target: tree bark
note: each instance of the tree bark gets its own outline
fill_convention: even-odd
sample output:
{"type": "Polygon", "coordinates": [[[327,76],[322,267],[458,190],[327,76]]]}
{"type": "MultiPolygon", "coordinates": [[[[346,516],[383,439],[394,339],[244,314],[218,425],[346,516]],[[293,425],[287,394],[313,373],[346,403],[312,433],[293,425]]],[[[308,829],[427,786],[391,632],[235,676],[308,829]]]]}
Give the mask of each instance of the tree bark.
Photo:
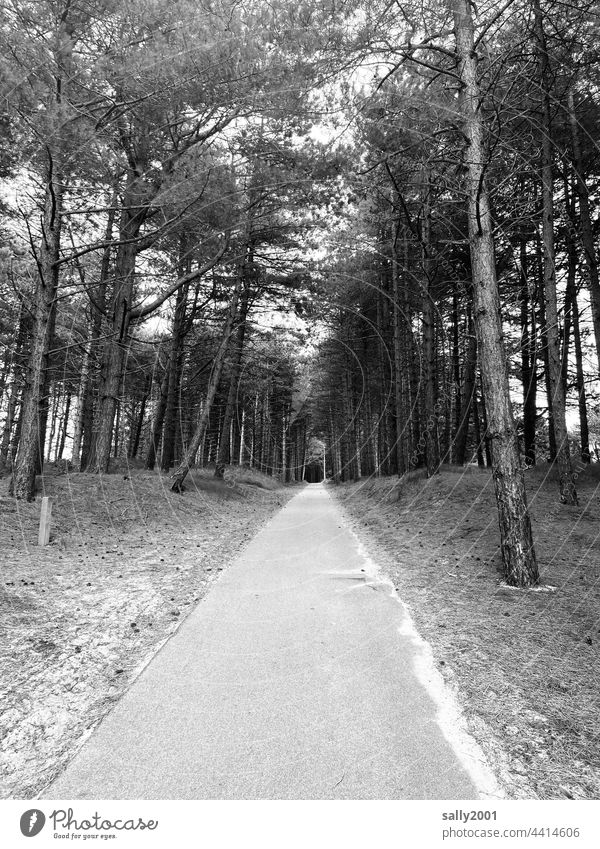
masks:
{"type": "MultiPolygon", "coordinates": [[[[166,404],[164,416],[161,457],[161,469],[169,472],[174,460],[180,396],[184,345],[186,325],[186,314],[189,284],[184,284],[177,292],[171,339],[171,346],[168,367],[168,387],[166,404]]],[[[190,259],[187,253],[187,238],[182,234],[180,244],[179,276],[182,276],[190,270],[190,259]]]]}
{"type": "Polygon", "coordinates": [[[77,408],[74,427],[72,453],[72,462],[76,467],[79,465],[81,457],[81,450],[84,422],[84,411],[90,378],[90,360],[92,343],[90,338],[85,342],[77,399],[77,408]]]}
{"type": "Polygon", "coordinates": [[[128,176],[119,228],[119,245],[115,264],[113,289],[111,299],[111,333],[105,344],[102,362],[98,420],[98,429],[87,467],[87,471],[108,472],[113,436],[113,429],[126,353],[134,287],[135,268],[138,249],[134,241],[138,237],[147,213],[146,198],[143,182],[131,169],[128,176]]]}
{"type": "Polygon", "coordinates": [[[30,311],[22,305],[20,311],[18,331],[14,349],[11,353],[11,373],[7,393],[7,410],[0,443],[0,469],[4,468],[10,458],[12,464],[13,456],[10,450],[17,409],[19,404],[22,391],[20,380],[30,344],[32,328],[32,317],[30,311]]]}
{"type": "Polygon", "coordinates": [[[460,106],[463,129],[468,142],[465,154],[466,182],[468,201],[468,223],[473,280],[475,323],[483,377],[484,395],[488,420],[488,433],[492,443],[493,475],[498,506],[501,546],[505,580],[510,585],[523,587],[537,584],[539,579],[526,496],[523,473],[520,465],[518,443],[510,398],[495,263],[491,216],[485,177],[487,153],[480,107],[481,95],[477,78],[477,65],[471,4],[468,0],[450,0],[454,15],[456,47],[459,74],[463,85],[460,95],[460,106]]]}
{"type": "MultiPolygon", "coordinates": [[[[86,346],[87,372],[84,377],[82,372],[83,391],[81,412],[80,432],[78,436],[80,448],[74,458],[81,470],[87,468],[95,442],[94,424],[95,420],[94,401],[98,394],[98,379],[96,363],[99,359],[98,351],[106,305],[106,292],[110,272],[111,256],[110,242],[113,234],[115,211],[118,201],[118,177],[115,177],[113,191],[104,234],[105,247],[103,251],[98,284],[95,288],[93,297],[90,301],[90,337],[86,346]]],[[[95,412],[100,416],[100,409],[95,412]]]]}
{"type": "Polygon", "coordinates": [[[155,468],[156,458],[161,442],[161,437],[163,428],[163,424],[167,401],[169,378],[169,360],[167,359],[164,374],[160,384],[159,397],[152,426],[151,437],[145,464],[145,469],[152,470],[155,468]]]}
{"type": "Polygon", "coordinates": [[[64,451],[70,414],[72,396],[68,386],[66,389],[66,399],[61,424],[59,439],[57,447],[56,456],[57,461],[61,461],[64,451]]]}
{"type": "Polygon", "coordinates": [[[406,412],[405,395],[403,391],[404,370],[403,355],[404,348],[403,335],[403,326],[406,322],[401,297],[401,289],[400,272],[398,260],[398,241],[400,233],[400,224],[398,220],[394,226],[394,237],[392,243],[392,270],[393,332],[394,370],[395,416],[395,453],[397,474],[402,475],[406,470],[406,438],[408,423],[406,412]]]}
{"type": "Polygon", "coordinates": [[[236,406],[239,383],[249,307],[250,293],[250,282],[242,270],[244,278],[240,302],[239,316],[236,329],[230,368],[230,377],[229,386],[225,409],[221,426],[221,435],[214,476],[218,478],[223,478],[226,464],[231,461],[230,455],[232,450],[230,432],[236,406]]]}
{"type": "Polygon", "coordinates": [[[536,407],[537,385],[535,321],[535,305],[531,305],[532,299],[529,292],[527,241],[525,235],[522,231],[519,238],[520,279],[521,329],[521,371],[523,390],[523,412],[524,458],[527,466],[535,466],[536,458],[535,448],[536,430],[536,407]]]}
{"type": "Polygon", "coordinates": [[[589,199],[589,192],[584,176],[580,137],[574,99],[572,90],[568,91],[568,107],[569,111],[573,157],[576,179],[576,188],[579,205],[579,213],[584,254],[588,273],[588,279],[596,350],[598,361],[598,366],[600,370],[600,283],[597,257],[593,233],[589,199]]]}
{"type": "Polygon", "coordinates": [[[461,417],[455,439],[456,449],[456,462],[460,465],[464,465],[466,461],[467,440],[475,386],[477,359],[477,340],[472,315],[472,307],[469,301],[467,308],[467,346],[463,372],[460,402],[461,417]]]}
{"type": "Polygon", "coordinates": [[[183,483],[189,471],[195,460],[196,455],[208,427],[210,414],[219,383],[229,347],[238,305],[243,276],[238,271],[225,325],[223,329],[222,339],[214,361],[208,385],[206,397],[195,431],[180,464],[171,475],[173,492],[182,492],[183,483]]]}
{"type": "Polygon", "coordinates": [[[423,369],[425,421],[425,455],[428,478],[439,472],[440,461],[439,450],[438,417],[436,406],[436,387],[437,379],[435,333],[435,307],[433,299],[433,263],[431,259],[431,216],[429,195],[430,187],[428,178],[427,180],[422,214],[421,231],[421,243],[423,278],[423,369]]]}
{"type": "Polygon", "coordinates": [[[560,496],[562,502],[568,504],[578,504],[571,462],[565,412],[565,396],[562,379],[556,283],[554,232],[554,216],[550,98],[548,59],[542,16],[539,0],[533,0],[535,34],[539,65],[542,103],[541,173],[542,189],[542,229],[544,284],[546,319],[545,325],[548,357],[548,375],[550,387],[550,397],[556,443],[560,496]]]}
{"type": "Polygon", "coordinates": [[[578,404],[580,423],[580,432],[581,458],[584,463],[591,463],[591,456],[589,442],[589,431],[585,382],[583,363],[583,355],[581,341],[579,315],[577,296],[576,292],[573,292],[572,311],[573,333],[576,363],[576,382],[578,394],[578,404]]]}
{"type": "Polygon", "coordinates": [[[37,257],[38,273],[32,341],[21,411],[21,433],[10,486],[11,494],[20,499],[33,500],[35,496],[35,476],[40,452],[45,448],[40,442],[40,428],[43,418],[44,389],[56,307],[56,298],[59,281],[58,263],[60,248],[61,219],[64,188],[60,175],[56,173],[50,149],[48,157],[41,242],[37,257]]]}
{"type": "Polygon", "coordinates": [[[136,458],[138,452],[143,425],[144,423],[146,407],[150,391],[151,383],[151,377],[149,374],[146,378],[144,388],[144,393],[141,400],[133,437],[131,449],[131,457],[136,458]]]}
{"type": "MultiPolygon", "coordinates": [[[[576,281],[577,271],[577,253],[575,239],[575,201],[574,192],[570,191],[568,178],[565,174],[565,195],[568,218],[566,237],[568,264],[566,301],[565,308],[565,326],[568,314],[571,323],[576,365],[576,382],[580,423],[580,455],[583,463],[591,463],[591,457],[589,443],[589,429],[583,360],[576,281]]],[[[565,329],[565,341],[563,347],[563,380],[566,388],[568,379],[568,353],[567,334],[565,329]]]]}
{"type": "Polygon", "coordinates": [[[454,449],[450,454],[450,462],[454,461],[458,462],[458,451],[457,440],[461,425],[462,418],[461,393],[460,357],[459,338],[459,325],[458,294],[456,281],[452,280],[452,305],[451,312],[452,334],[452,373],[451,373],[453,388],[451,399],[453,402],[453,420],[455,439],[453,442],[454,449]]]}

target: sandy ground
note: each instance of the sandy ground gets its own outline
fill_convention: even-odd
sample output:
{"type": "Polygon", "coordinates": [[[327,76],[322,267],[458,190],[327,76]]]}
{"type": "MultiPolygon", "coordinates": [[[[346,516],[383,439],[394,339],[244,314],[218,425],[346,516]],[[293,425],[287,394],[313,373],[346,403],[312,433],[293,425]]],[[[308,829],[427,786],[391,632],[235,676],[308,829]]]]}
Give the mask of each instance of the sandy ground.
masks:
{"type": "Polygon", "coordinates": [[[0,526],[2,579],[0,587],[0,798],[32,798],[54,778],[75,750],[128,687],[232,559],[296,490],[283,488],[267,477],[241,470],[232,471],[224,483],[214,481],[209,471],[192,474],[184,496],[171,494],[167,479],[159,474],[137,471],[98,477],[80,474],[57,474],[51,470],[42,481],[44,493],[54,497],[51,544],[44,549],[36,546],[40,500],[26,505],[7,496],[8,479],[0,480],[0,526]]]}
{"type": "Polygon", "coordinates": [[[470,729],[483,748],[510,796],[518,798],[600,798],[600,739],[597,723],[600,689],[600,547],[598,517],[600,513],[600,476],[596,465],[578,475],[579,508],[559,504],[557,482],[546,466],[527,472],[528,494],[542,583],[555,588],[551,591],[523,591],[502,587],[498,529],[492,479],[487,471],[447,469],[428,481],[417,475],[399,484],[397,479],[371,480],[329,489],[339,498],[371,550],[407,604],[422,636],[431,644],[438,667],[455,690],[468,716],[470,729]]]}

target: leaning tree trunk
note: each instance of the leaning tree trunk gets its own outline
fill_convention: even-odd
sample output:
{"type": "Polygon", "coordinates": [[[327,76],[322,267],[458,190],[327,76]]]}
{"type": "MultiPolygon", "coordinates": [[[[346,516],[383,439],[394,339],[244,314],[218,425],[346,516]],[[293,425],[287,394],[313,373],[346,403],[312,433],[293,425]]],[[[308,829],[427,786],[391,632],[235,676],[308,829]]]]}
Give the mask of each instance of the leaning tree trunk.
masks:
{"type": "Polygon", "coordinates": [[[568,504],[578,504],[571,461],[566,421],[565,396],[562,378],[559,325],[557,302],[554,231],[551,119],[548,71],[548,57],[539,0],[533,0],[536,42],[539,61],[542,103],[541,175],[542,187],[542,227],[546,338],[548,357],[547,365],[550,388],[550,398],[556,443],[560,496],[562,502],[568,504]]]}
{"type": "Polygon", "coordinates": [[[506,582],[511,585],[526,586],[538,583],[539,578],[526,497],[523,472],[520,465],[518,442],[511,404],[496,274],[490,205],[484,175],[487,159],[480,105],[481,94],[477,78],[477,61],[474,43],[474,29],[470,0],[451,0],[455,24],[456,51],[458,55],[458,69],[463,85],[460,95],[460,107],[463,130],[468,142],[465,154],[466,183],[468,202],[468,223],[472,270],[475,320],[488,422],[488,434],[492,442],[493,474],[498,507],[502,557],[506,582]]]}
{"type": "Polygon", "coordinates": [[[60,176],[54,172],[53,162],[50,157],[48,165],[42,227],[42,238],[37,257],[38,273],[31,350],[26,375],[26,383],[22,402],[20,439],[10,486],[11,493],[17,498],[31,501],[35,496],[35,478],[39,452],[44,450],[40,440],[40,423],[43,406],[50,344],[53,327],[59,278],[58,263],[60,248],[61,216],[64,189],[60,176]]]}
{"type": "Polygon", "coordinates": [[[195,430],[180,463],[171,476],[173,492],[181,493],[184,481],[195,460],[199,448],[208,427],[210,414],[221,376],[229,347],[237,310],[242,281],[242,275],[238,273],[223,332],[221,342],[214,361],[208,385],[205,401],[195,430]]]}

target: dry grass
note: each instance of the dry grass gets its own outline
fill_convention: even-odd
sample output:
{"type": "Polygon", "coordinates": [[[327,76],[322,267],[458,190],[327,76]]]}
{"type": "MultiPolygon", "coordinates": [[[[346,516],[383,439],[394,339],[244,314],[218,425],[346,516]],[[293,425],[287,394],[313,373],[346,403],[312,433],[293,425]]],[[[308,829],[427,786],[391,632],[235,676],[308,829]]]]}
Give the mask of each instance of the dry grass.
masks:
{"type": "Polygon", "coordinates": [[[578,475],[579,508],[560,505],[555,473],[544,466],[527,472],[528,493],[542,583],[556,588],[553,592],[513,590],[502,585],[498,525],[491,475],[482,469],[448,469],[428,480],[414,473],[409,480],[376,479],[338,488],[337,493],[370,542],[410,610],[422,635],[431,643],[437,663],[462,699],[474,733],[488,752],[511,796],[524,798],[600,798],[600,736],[597,724],[600,689],[600,545],[599,541],[600,469],[595,465],[578,475]]]}
{"type": "Polygon", "coordinates": [[[40,503],[19,503],[7,495],[7,480],[0,481],[0,524],[2,580],[0,586],[0,791],[1,797],[31,797],[41,790],[65,764],[76,747],[128,687],[137,674],[200,599],[233,556],[293,493],[253,470],[229,470],[224,481],[216,481],[209,470],[190,474],[184,496],[170,493],[168,476],[127,468],[103,477],[47,471],[40,490],[54,497],[51,544],[44,549],[36,546],[40,503]]]}

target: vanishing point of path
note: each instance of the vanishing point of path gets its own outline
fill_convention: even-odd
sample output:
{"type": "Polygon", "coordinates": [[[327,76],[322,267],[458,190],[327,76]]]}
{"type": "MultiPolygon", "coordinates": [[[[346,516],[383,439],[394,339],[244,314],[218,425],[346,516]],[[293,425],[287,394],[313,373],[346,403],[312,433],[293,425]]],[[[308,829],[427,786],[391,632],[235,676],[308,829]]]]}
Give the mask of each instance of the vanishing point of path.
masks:
{"type": "Polygon", "coordinates": [[[460,730],[460,718],[392,586],[380,578],[324,485],[307,485],[263,528],[150,663],[44,796],[53,799],[470,799],[499,793],[474,741],[460,730]]]}

